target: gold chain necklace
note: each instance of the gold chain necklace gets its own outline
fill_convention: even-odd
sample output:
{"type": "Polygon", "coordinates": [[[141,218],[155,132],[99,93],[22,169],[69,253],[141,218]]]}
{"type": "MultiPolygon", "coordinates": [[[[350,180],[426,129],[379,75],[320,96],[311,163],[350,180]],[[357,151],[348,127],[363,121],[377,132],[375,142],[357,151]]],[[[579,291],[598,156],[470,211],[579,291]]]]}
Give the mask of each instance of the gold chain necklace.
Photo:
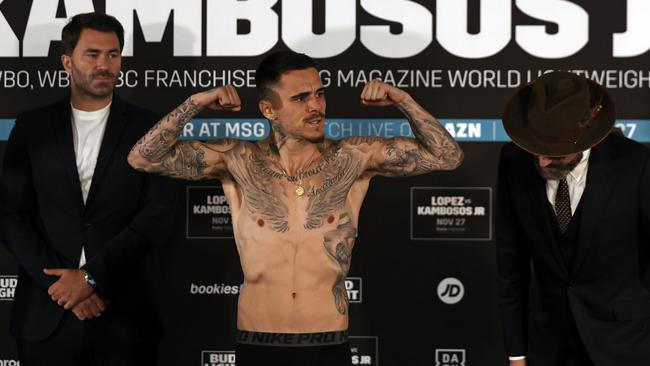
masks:
{"type": "Polygon", "coordinates": [[[283,168],[281,164],[278,163],[278,165],[282,171],[283,174],[287,181],[296,185],[296,186],[294,191],[297,197],[301,197],[306,193],[305,189],[303,185],[303,179],[305,170],[309,168],[314,160],[315,154],[310,158],[307,164],[297,170],[296,176],[292,176],[288,175],[287,171],[283,168]]]}

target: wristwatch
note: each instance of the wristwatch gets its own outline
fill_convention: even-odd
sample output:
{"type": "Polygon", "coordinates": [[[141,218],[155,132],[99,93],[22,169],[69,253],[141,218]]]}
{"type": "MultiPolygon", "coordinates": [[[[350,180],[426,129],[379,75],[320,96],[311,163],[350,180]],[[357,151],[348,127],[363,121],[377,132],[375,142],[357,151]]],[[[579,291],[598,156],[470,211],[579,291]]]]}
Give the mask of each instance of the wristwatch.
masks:
{"type": "Polygon", "coordinates": [[[93,277],[86,271],[84,271],[85,275],[84,274],[84,279],[88,285],[92,287],[94,291],[96,288],[97,284],[93,277]]]}

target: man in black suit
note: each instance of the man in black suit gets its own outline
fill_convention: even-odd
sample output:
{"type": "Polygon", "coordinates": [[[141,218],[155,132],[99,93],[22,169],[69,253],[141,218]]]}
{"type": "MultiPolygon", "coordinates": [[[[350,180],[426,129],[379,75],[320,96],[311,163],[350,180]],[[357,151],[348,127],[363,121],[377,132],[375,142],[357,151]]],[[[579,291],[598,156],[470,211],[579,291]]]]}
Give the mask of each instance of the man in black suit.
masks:
{"type": "Polygon", "coordinates": [[[18,117],[7,145],[0,186],[0,239],[13,255],[19,266],[18,285],[16,290],[11,321],[11,332],[16,338],[21,365],[149,365],[155,363],[159,327],[153,302],[151,281],[159,281],[159,269],[151,252],[169,240],[178,189],[173,182],[135,171],[126,163],[129,150],[157,119],[151,113],[124,102],[112,92],[120,72],[123,29],[117,20],[107,15],[90,13],[74,16],[62,31],[63,54],[61,60],[70,77],[71,89],[69,97],[52,105],[26,112],[18,117]]]}
{"type": "Polygon", "coordinates": [[[650,365],[650,273],[648,269],[650,241],[650,155],[647,148],[612,131],[615,118],[614,105],[606,90],[594,82],[571,73],[553,72],[518,90],[507,105],[503,119],[504,127],[514,143],[504,146],[500,159],[497,208],[497,245],[499,301],[506,346],[511,365],[548,366],[562,365],[635,366],[650,365]]]}

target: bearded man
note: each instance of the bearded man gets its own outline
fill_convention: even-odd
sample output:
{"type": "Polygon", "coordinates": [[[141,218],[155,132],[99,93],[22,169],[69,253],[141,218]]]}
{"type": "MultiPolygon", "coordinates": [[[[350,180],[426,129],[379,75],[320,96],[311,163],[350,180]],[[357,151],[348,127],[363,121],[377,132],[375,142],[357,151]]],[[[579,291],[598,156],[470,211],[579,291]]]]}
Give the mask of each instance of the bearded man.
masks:
{"type": "Polygon", "coordinates": [[[615,112],[614,103],[606,90],[595,82],[568,72],[554,72],[545,75],[516,92],[506,107],[503,119],[504,126],[513,142],[504,146],[500,159],[498,182],[496,241],[497,247],[499,302],[506,346],[511,366],[641,366],[650,364],[650,272],[649,268],[650,228],[650,156],[648,148],[614,132],[615,112]]]}

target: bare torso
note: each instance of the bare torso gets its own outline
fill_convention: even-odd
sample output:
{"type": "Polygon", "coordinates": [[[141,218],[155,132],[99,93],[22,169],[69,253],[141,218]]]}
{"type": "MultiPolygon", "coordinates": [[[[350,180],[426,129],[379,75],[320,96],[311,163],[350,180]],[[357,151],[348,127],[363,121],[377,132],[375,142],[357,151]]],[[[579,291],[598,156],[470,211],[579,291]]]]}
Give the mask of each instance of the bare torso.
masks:
{"type": "Polygon", "coordinates": [[[157,123],[133,148],[129,156],[129,163],[138,170],[187,179],[220,179],[231,209],[235,236],[244,276],[244,286],[239,298],[238,325],[240,330],[285,333],[300,333],[345,330],[348,323],[348,302],[345,281],[351,262],[351,254],[357,234],[358,215],[372,175],[391,177],[417,175],[439,170],[455,169],[463,159],[462,150],[445,129],[404,91],[376,80],[368,83],[361,94],[361,104],[379,106],[396,105],[408,118],[415,138],[397,137],[389,139],[355,136],[336,142],[327,140],[316,145],[312,144],[323,136],[325,109],[324,89],[316,69],[311,67],[284,73],[270,95],[261,97],[258,106],[271,125],[274,133],[266,140],[254,143],[227,139],[206,143],[198,141],[177,141],[185,124],[203,108],[240,110],[240,101],[234,88],[228,85],[193,95],[157,123]],[[283,167],[290,169],[293,175],[288,174],[283,167]]]}
{"type": "Polygon", "coordinates": [[[244,285],[239,299],[237,320],[239,329],[251,331],[293,333],[317,332],[348,329],[348,300],[344,282],[350,265],[351,254],[357,232],[358,214],[371,177],[363,174],[361,156],[330,142],[326,142],[321,157],[305,170],[302,179],[296,176],[286,176],[271,157],[259,143],[243,143],[228,152],[225,159],[230,175],[221,178],[225,194],[231,207],[235,237],[244,276],[244,285]],[[296,192],[299,186],[305,190],[301,197],[296,192]]]}

